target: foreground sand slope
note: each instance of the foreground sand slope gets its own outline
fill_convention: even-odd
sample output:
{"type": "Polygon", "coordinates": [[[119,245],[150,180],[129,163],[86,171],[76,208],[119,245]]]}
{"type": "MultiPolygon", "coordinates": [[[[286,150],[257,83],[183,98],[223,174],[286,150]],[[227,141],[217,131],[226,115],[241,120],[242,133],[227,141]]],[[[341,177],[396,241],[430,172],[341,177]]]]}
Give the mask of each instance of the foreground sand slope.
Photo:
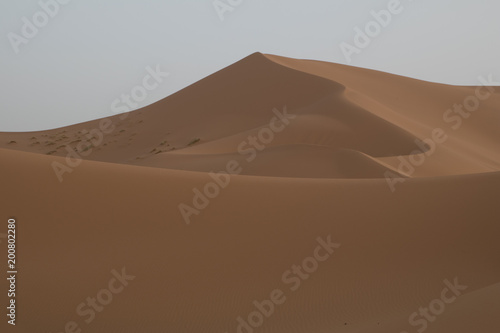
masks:
{"type": "MultiPolygon", "coordinates": [[[[75,320],[85,332],[236,332],[238,316],[247,317],[254,309],[253,301],[269,299],[271,291],[281,288],[287,300],[258,328],[262,332],[415,332],[407,317],[441,296],[445,278],[468,287],[429,327],[427,332],[468,332],[481,326],[481,332],[498,332],[499,289],[500,271],[498,260],[500,173],[407,180],[392,194],[383,180],[323,180],[234,176],[230,183],[190,225],[185,224],[178,210],[178,203],[192,200],[193,187],[202,188],[210,179],[206,173],[178,171],[86,161],[62,184],[52,177],[51,160],[62,158],[0,149],[3,190],[0,195],[3,216],[16,215],[19,227],[19,262],[18,326],[11,332],[60,332],[67,321],[75,320]],[[75,311],[78,305],[108,286],[112,269],[122,269],[135,277],[88,326],[75,311]],[[314,254],[318,237],[326,238],[341,245],[294,291],[282,279],[282,273],[314,254]]],[[[7,284],[2,280],[0,286],[3,291],[7,284]]]]}

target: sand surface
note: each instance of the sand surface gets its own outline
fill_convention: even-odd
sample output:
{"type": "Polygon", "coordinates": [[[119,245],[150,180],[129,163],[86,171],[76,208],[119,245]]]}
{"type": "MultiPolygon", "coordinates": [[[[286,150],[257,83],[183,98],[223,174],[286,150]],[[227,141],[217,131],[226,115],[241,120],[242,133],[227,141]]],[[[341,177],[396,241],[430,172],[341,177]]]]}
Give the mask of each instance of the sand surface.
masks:
{"type": "MultiPolygon", "coordinates": [[[[498,333],[500,329],[500,98],[500,87],[464,87],[444,85],[343,65],[255,53],[175,94],[137,111],[47,131],[0,134],[1,219],[0,247],[6,255],[6,220],[14,216],[18,225],[17,252],[19,263],[16,327],[7,326],[4,314],[0,327],[2,332],[63,332],[72,320],[82,332],[172,332],[379,333],[386,332],[471,333],[498,333]],[[133,277],[87,324],[76,308],[89,297],[96,297],[122,268],[133,277]],[[215,194],[197,206],[192,202],[197,190],[203,191],[209,183],[215,194]],[[266,305],[274,292],[276,302],[268,316],[256,313],[255,300],[266,305]],[[197,211],[186,219],[180,209],[181,203],[197,211]],[[258,324],[238,329],[238,317],[258,324]],[[235,175],[219,174],[219,186],[213,173],[225,172],[238,169],[235,175]],[[448,110],[465,103],[461,115],[448,110]],[[455,282],[464,288],[454,292],[448,287],[455,282]],[[320,247],[329,237],[336,247],[320,247]],[[430,307],[427,318],[418,312],[430,307]],[[93,143],[85,135],[93,133],[93,143]],[[251,138],[258,138],[252,149],[251,138]],[[300,273],[289,271],[300,266],[300,273]]],[[[8,286],[4,278],[0,283],[4,310],[8,286]]]]}

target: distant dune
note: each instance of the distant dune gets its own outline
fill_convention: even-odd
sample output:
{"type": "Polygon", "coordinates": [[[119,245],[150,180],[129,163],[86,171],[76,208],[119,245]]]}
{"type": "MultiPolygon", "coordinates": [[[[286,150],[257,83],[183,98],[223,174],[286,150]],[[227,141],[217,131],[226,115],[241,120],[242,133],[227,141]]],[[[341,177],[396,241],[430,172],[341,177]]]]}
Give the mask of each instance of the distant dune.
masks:
{"type": "MultiPolygon", "coordinates": [[[[500,87],[470,87],[443,85],[344,65],[255,53],[154,104],[132,112],[47,131],[0,133],[2,219],[14,216],[19,224],[18,254],[19,260],[18,324],[12,332],[63,332],[67,322],[75,321],[84,332],[230,332],[364,333],[409,332],[498,333],[500,329],[500,204],[500,87]],[[124,268],[136,278],[87,324],[74,309],[108,285],[112,270],[124,268]],[[323,261],[314,256],[319,240],[328,238],[341,245],[323,261]],[[272,312],[258,309],[276,288],[282,291],[281,303],[274,303],[272,312]],[[293,279],[287,275],[294,263],[305,269],[293,279]],[[254,327],[250,324],[253,311],[260,311],[262,322],[254,327]],[[308,257],[316,258],[317,267],[306,274],[308,257]],[[463,290],[449,287],[457,281],[463,290]],[[180,205],[192,207],[187,214],[180,205]]],[[[9,290],[4,278],[0,289],[9,290]]]]}

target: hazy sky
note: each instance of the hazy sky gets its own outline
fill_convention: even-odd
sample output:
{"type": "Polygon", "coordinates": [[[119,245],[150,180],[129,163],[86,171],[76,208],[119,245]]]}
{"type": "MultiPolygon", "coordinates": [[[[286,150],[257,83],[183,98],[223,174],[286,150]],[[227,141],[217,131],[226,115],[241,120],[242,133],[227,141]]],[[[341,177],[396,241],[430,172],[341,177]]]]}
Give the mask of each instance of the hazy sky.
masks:
{"type": "Polygon", "coordinates": [[[298,58],[316,59],[381,70],[426,80],[454,84],[478,85],[477,76],[491,74],[500,81],[500,19],[500,1],[491,0],[402,0],[366,0],[167,0],[18,0],[0,2],[0,74],[0,131],[22,131],[48,129],[113,115],[112,103],[138,86],[142,87],[149,72],[157,69],[170,74],[156,81],[152,78],[145,81],[149,89],[136,88],[136,94],[146,91],[138,106],[144,106],[165,97],[210,74],[256,51],[298,58]],[[356,27],[371,34],[369,45],[365,37],[356,36],[356,27]],[[352,52],[350,62],[340,48],[348,44],[352,52]],[[377,24],[372,11],[379,12],[377,24]]]}

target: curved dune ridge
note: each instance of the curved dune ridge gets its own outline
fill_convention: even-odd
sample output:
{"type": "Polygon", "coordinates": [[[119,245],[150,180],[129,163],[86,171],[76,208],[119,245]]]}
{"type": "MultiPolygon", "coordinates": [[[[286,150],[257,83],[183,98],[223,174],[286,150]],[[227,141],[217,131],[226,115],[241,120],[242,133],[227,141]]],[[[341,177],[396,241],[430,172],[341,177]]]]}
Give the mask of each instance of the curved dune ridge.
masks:
{"type": "MultiPolygon", "coordinates": [[[[72,321],[84,332],[163,332],[384,333],[388,332],[465,333],[499,333],[500,257],[500,205],[500,88],[447,86],[345,65],[255,53],[156,103],[129,113],[46,131],[0,134],[1,213],[4,219],[15,216],[18,226],[19,289],[16,296],[18,316],[16,328],[1,322],[1,332],[63,332],[72,321]],[[113,270],[123,270],[134,277],[99,312],[84,304],[109,286],[113,270]],[[187,217],[182,205],[196,211],[187,217]],[[229,168],[239,173],[225,177],[229,168]],[[462,104],[461,112],[448,111],[462,104]]],[[[0,289],[9,290],[5,279],[1,280],[0,289]]]]}
{"type": "MultiPolygon", "coordinates": [[[[202,153],[202,161],[194,166],[186,166],[186,170],[212,171],[201,166],[216,166],[221,154],[245,155],[238,152],[238,147],[251,136],[256,136],[267,128],[274,115],[272,109],[284,110],[295,116],[286,129],[274,134],[269,142],[266,137],[264,157],[272,160],[273,147],[294,145],[298,149],[295,162],[301,164],[300,171],[294,173],[294,156],[284,159],[276,156],[272,167],[284,170],[283,174],[306,178],[344,178],[341,172],[317,172],[318,159],[311,160],[308,167],[304,166],[301,153],[306,145],[311,148],[311,154],[320,147],[358,151],[411,177],[436,176],[499,171],[500,157],[497,147],[500,133],[494,125],[500,122],[498,111],[500,96],[496,92],[479,106],[478,110],[462,120],[458,129],[453,128],[459,120],[446,118],[445,113],[456,104],[462,103],[467,97],[475,95],[475,87],[456,87],[430,83],[384,73],[324,62],[298,60],[256,53],[173,95],[142,109],[127,114],[124,120],[117,115],[111,117],[113,131],[105,134],[94,148],[83,133],[99,128],[99,120],[47,131],[27,133],[0,133],[0,147],[63,156],[68,154],[66,147],[76,148],[80,142],[87,142],[89,155],[83,159],[159,167],[184,169],[182,162],[169,163],[180,154],[186,155],[193,154],[192,162],[202,153]],[[418,167],[409,175],[405,166],[401,166],[401,159],[410,155],[422,155],[416,161],[425,160],[423,167],[418,167]],[[434,128],[440,128],[446,141],[437,145],[431,153],[425,139],[432,138],[434,128]]],[[[357,172],[358,178],[383,178],[386,169],[378,168],[379,172],[373,172],[372,159],[368,159],[365,166],[366,172],[357,172]]],[[[264,176],[280,176],[266,167],[258,168],[253,165],[249,174],[264,176]]],[[[334,154],[324,154],[325,163],[337,158],[344,158],[334,154]]]]}

